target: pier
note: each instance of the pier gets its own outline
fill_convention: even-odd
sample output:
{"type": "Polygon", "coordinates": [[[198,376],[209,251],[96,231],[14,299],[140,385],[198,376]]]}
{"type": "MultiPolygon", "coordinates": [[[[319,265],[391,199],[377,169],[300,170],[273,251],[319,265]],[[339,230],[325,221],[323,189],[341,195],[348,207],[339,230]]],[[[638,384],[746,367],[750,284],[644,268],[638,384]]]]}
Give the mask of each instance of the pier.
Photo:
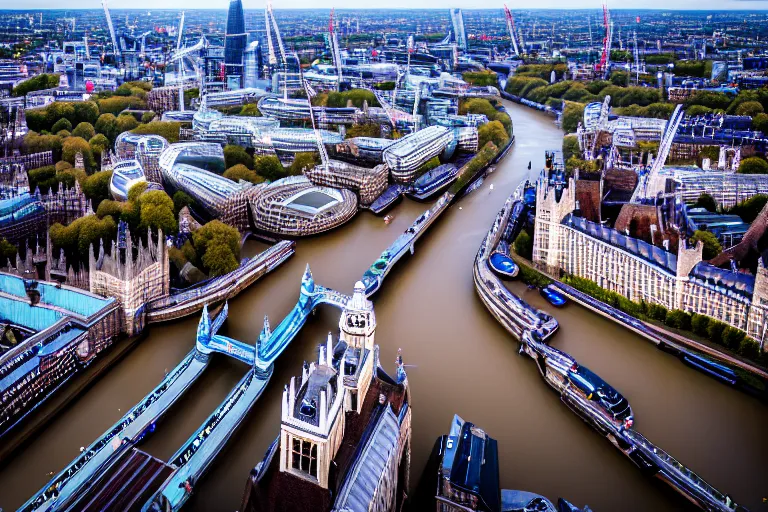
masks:
{"type": "MultiPolygon", "coordinates": [[[[495,318],[521,342],[520,351],[533,358],[545,382],[559,394],[562,402],[584,421],[604,436],[646,474],[658,477],[690,501],[704,510],[725,512],[746,510],[654,444],[633,429],[634,417],[628,400],[598,376],[582,366],[568,354],[551,346],[546,342],[556,329],[543,328],[532,321],[536,310],[508,290],[488,268],[488,258],[505,233],[510,233],[516,230],[510,223],[524,222],[521,185],[507,200],[481,245],[474,262],[474,276],[478,295],[495,318]],[[534,328],[525,328],[526,324],[531,324],[534,328]]],[[[552,317],[548,325],[558,326],[556,320],[552,317]]]]}

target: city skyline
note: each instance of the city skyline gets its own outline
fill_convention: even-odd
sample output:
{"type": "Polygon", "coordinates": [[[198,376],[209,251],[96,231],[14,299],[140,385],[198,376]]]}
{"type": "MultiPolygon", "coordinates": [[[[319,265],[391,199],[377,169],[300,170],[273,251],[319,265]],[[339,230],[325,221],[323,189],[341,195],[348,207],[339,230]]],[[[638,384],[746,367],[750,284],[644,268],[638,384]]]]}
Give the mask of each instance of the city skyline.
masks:
{"type": "MultiPolygon", "coordinates": [[[[370,8],[349,0],[318,2],[310,0],[297,0],[287,4],[278,2],[274,6],[276,10],[323,9],[333,8],[347,10],[389,10],[412,9],[446,10],[450,8],[460,8],[470,10],[503,9],[503,3],[496,0],[481,0],[475,3],[465,0],[446,4],[437,0],[424,0],[417,6],[407,0],[392,0],[386,8],[370,8]]],[[[662,0],[630,0],[619,7],[608,5],[613,10],[722,11],[759,11],[768,10],[768,0],[706,0],[702,2],[694,2],[690,0],[680,0],[671,4],[662,0]]],[[[159,9],[200,10],[204,9],[227,10],[228,2],[222,0],[220,7],[211,7],[211,3],[203,0],[165,0],[161,6],[150,0],[131,1],[127,0],[116,0],[108,3],[111,9],[159,9]]],[[[545,10],[550,9],[563,10],[600,9],[600,5],[595,1],[581,0],[574,2],[563,0],[543,0],[534,7],[517,5],[513,2],[507,4],[513,10],[545,10]]],[[[15,9],[12,3],[5,1],[0,2],[0,10],[62,10],[61,2],[50,0],[33,0],[25,4],[24,9],[15,9]]],[[[67,9],[101,9],[100,3],[88,0],[76,0],[67,4],[67,9]]],[[[260,0],[256,2],[244,2],[244,10],[263,10],[266,6],[266,2],[260,0]]]]}

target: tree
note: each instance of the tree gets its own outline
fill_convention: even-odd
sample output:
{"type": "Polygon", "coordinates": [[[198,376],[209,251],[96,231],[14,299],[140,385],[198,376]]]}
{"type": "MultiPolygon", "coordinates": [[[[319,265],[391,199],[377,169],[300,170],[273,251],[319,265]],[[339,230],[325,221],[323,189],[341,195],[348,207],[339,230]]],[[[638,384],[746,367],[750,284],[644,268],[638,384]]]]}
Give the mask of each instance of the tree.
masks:
{"type": "Polygon", "coordinates": [[[149,190],[139,196],[138,201],[140,212],[140,220],[139,229],[144,230],[150,228],[153,232],[161,228],[164,234],[171,234],[176,232],[178,228],[172,199],[163,190],[149,190]]]}
{"type": "Polygon", "coordinates": [[[738,351],[739,354],[746,358],[754,360],[758,359],[760,355],[760,347],[758,343],[753,339],[749,337],[745,336],[741,341],[738,351]]]}
{"type": "Polygon", "coordinates": [[[717,203],[713,196],[707,193],[702,193],[699,197],[697,201],[693,206],[703,208],[710,212],[717,212],[717,203]]]}
{"type": "Polygon", "coordinates": [[[694,313],[691,320],[691,327],[694,333],[700,336],[707,336],[708,326],[709,326],[710,318],[705,315],[698,314],[694,313]]]}
{"type": "Polygon", "coordinates": [[[753,117],[752,124],[752,130],[763,132],[763,134],[768,133],[768,114],[763,113],[759,113],[753,117]]]}
{"type": "Polygon", "coordinates": [[[87,141],[80,137],[69,137],[64,140],[62,146],[62,159],[74,165],[77,153],[81,153],[82,155],[86,171],[93,170],[95,167],[95,163],[90,146],[87,141]]]}
{"type": "Polygon", "coordinates": [[[132,133],[146,135],[151,134],[158,135],[166,139],[170,143],[175,143],[179,141],[179,136],[181,124],[177,122],[153,121],[152,122],[138,126],[132,130],[132,133]]]}
{"type": "Polygon", "coordinates": [[[692,117],[704,115],[712,112],[711,108],[701,105],[690,105],[685,111],[687,115],[692,117]]]}
{"type": "Polygon", "coordinates": [[[578,137],[575,135],[568,135],[563,138],[562,147],[563,158],[565,161],[569,160],[572,156],[581,156],[581,151],[579,146],[578,137]]]}
{"type": "Polygon", "coordinates": [[[561,126],[563,131],[567,134],[576,132],[579,123],[583,119],[584,105],[576,103],[567,102],[561,117],[561,126]]]}
{"type": "Polygon", "coordinates": [[[692,319],[690,314],[684,311],[680,310],[673,310],[668,312],[665,320],[665,324],[670,327],[678,329],[687,330],[691,330],[691,323],[692,319]]]}
{"type": "Polygon", "coordinates": [[[275,181],[284,177],[288,175],[287,174],[280,161],[276,156],[261,156],[254,159],[254,170],[261,176],[270,181],[275,181]]]}
{"type": "Polygon", "coordinates": [[[0,238],[0,266],[6,266],[9,260],[13,261],[15,258],[17,253],[17,249],[15,245],[10,243],[4,238],[0,238]]]}
{"type": "Polygon", "coordinates": [[[490,122],[480,126],[478,129],[478,147],[484,147],[486,143],[490,141],[494,143],[497,147],[501,147],[505,145],[509,138],[504,126],[498,121],[490,121],[490,122]]]}
{"type": "Polygon", "coordinates": [[[481,98],[470,98],[460,103],[459,108],[459,114],[477,114],[484,115],[490,119],[493,119],[497,111],[488,100],[481,98]]]}
{"type": "Polygon", "coordinates": [[[25,137],[23,142],[22,149],[25,154],[30,154],[49,151],[52,151],[54,162],[62,157],[62,139],[55,135],[41,135],[30,130],[25,137]]]}
{"type": "Polygon", "coordinates": [[[258,117],[262,115],[258,108],[256,103],[248,103],[250,104],[243,105],[240,111],[239,115],[244,116],[258,117]]]}
{"type": "Polygon", "coordinates": [[[483,70],[485,71],[469,72],[462,73],[463,80],[470,84],[477,86],[497,86],[497,74],[490,70],[483,70]]]}
{"type": "Polygon", "coordinates": [[[129,114],[120,114],[116,119],[116,130],[117,134],[125,132],[130,131],[139,126],[139,123],[133,115],[129,114]]]}
{"type": "Polygon", "coordinates": [[[116,221],[109,215],[101,219],[97,216],[92,215],[79,218],[66,226],[57,223],[51,226],[49,233],[54,249],[64,249],[69,257],[76,257],[85,264],[88,260],[89,249],[93,244],[94,250],[98,248],[101,241],[108,243],[115,238],[117,227],[116,221]]]}
{"type": "Polygon", "coordinates": [[[217,220],[212,220],[193,233],[193,242],[199,258],[211,277],[223,275],[236,269],[239,264],[239,254],[240,234],[236,229],[217,220]]]}
{"type": "Polygon", "coordinates": [[[61,118],[53,124],[51,128],[51,132],[54,133],[60,132],[62,130],[72,131],[72,125],[69,120],[65,118],[61,118]]]}
{"type": "Polygon", "coordinates": [[[114,219],[119,219],[123,211],[123,203],[108,199],[106,199],[101,201],[95,214],[100,218],[104,218],[106,216],[110,216],[114,219]]]}
{"type": "Polygon", "coordinates": [[[713,342],[718,344],[722,344],[723,340],[723,333],[727,325],[722,322],[715,320],[710,320],[707,329],[707,334],[709,339],[713,342]]]}
{"type": "Polygon", "coordinates": [[[74,112],[74,119],[72,120],[73,124],[86,123],[92,124],[96,122],[100,113],[98,105],[92,101],[87,101],[85,102],[74,102],[73,106],[74,112]]]}
{"type": "Polygon", "coordinates": [[[529,259],[532,257],[532,253],[533,245],[532,240],[528,233],[524,230],[522,230],[517,237],[514,242],[513,246],[516,253],[524,258],[529,259]]]}
{"type": "Polygon", "coordinates": [[[757,217],[768,202],[768,195],[762,194],[757,194],[738,204],[729,210],[730,213],[740,216],[745,223],[752,223],[757,217]]]}
{"type": "Polygon", "coordinates": [[[226,169],[239,165],[243,165],[249,169],[253,168],[253,157],[247,153],[243,147],[235,145],[227,145],[223,148],[226,169]]]}
{"type": "Polygon", "coordinates": [[[373,137],[377,138],[381,137],[381,132],[380,125],[373,123],[364,123],[360,124],[355,124],[348,128],[345,136],[346,138],[361,137],[373,137]]]}
{"type": "Polygon", "coordinates": [[[194,199],[183,191],[178,191],[174,193],[172,198],[174,206],[174,211],[177,217],[180,211],[185,207],[192,207],[195,203],[194,199]]]}
{"type": "Polygon", "coordinates": [[[32,169],[27,172],[30,190],[34,192],[36,188],[40,189],[41,193],[46,194],[50,188],[54,192],[58,191],[58,180],[56,180],[56,168],[53,166],[45,166],[40,168],[32,169]]]}
{"type": "Polygon", "coordinates": [[[89,145],[94,158],[97,162],[101,162],[101,158],[103,153],[109,149],[110,143],[106,136],[102,134],[98,134],[89,139],[89,145]]]}
{"type": "Polygon", "coordinates": [[[117,115],[127,109],[142,109],[146,108],[146,102],[140,98],[131,96],[126,97],[116,96],[97,100],[99,111],[102,113],[110,113],[117,115]]]}
{"type": "Polygon", "coordinates": [[[156,115],[153,111],[149,111],[142,114],[141,122],[144,123],[148,123],[152,121],[155,117],[156,115]]]}
{"type": "Polygon", "coordinates": [[[745,332],[730,326],[726,326],[724,330],[722,336],[722,342],[725,347],[735,352],[739,350],[741,344],[745,337],[745,332]]]}
{"type": "Polygon", "coordinates": [[[58,87],[60,74],[50,74],[44,73],[35,76],[18,84],[12,91],[12,96],[25,96],[30,92],[58,87]]]}
{"type": "Polygon", "coordinates": [[[305,171],[317,166],[319,154],[312,152],[301,152],[295,154],[294,160],[289,168],[289,175],[300,175],[305,171]]]}
{"type": "Polygon", "coordinates": [[[56,171],[63,171],[68,169],[72,169],[74,167],[68,162],[64,161],[60,161],[55,164],[56,171]]]}
{"type": "Polygon", "coordinates": [[[110,113],[107,113],[100,115],[94,127],[96,132],[102,134],[107,137],[110,141],[114,141],[117,135],[118,135],[116,117],[110,113]]]}
{"type": "Polygon", "coordinates": [[[722,252],[722,247],[714,234],[708,231],[696,230],[690,238],[690,242],[695,243],[702,240],[703,246],[703,252],[702,256],[703,260],[710,260],[722,252]]]}
{"type": "Polygon", "coordinates": [[[247,181],[255,184],[263,182],[264,178],[260,177],[256,172],[248,168],[242,164],[238,164],[231,167],[224,172],[223,176],[233,181],[238,182],[241,180],[247,181]]]}
{"type": "Polygon", "coordinates": [[[72,131],[72,136],[77,137],[83,138],[85,140],[89,140],[95,136],[95,131],[93,126],[89,123],[85,122],[80,122],[72,131]]]}
{"type": "Polygon", "coordinates": [[[740,164],[739,168],[737,172],[743,174],[768,174],[768,162],[760,157],[750,157],[742,160],[740,164]]]}
{"type": "Polygon", "coordinates": [[[91,199],[93,207],[97,209],[102,200],[110,198],[109,185],[112,175],[112,171],[100,171],[88,176],[84,181],[82,185],[83,191],[87,198],[91,199]]]}
{"type": "Polygon", "coordinates": [[[742,103],[737,107],[735,111],[736,115],[743,115],[753,117],[757,116],[759,114],[764,113],[764,109],[762,105],[757,101],[747,101],[742,103]]]}

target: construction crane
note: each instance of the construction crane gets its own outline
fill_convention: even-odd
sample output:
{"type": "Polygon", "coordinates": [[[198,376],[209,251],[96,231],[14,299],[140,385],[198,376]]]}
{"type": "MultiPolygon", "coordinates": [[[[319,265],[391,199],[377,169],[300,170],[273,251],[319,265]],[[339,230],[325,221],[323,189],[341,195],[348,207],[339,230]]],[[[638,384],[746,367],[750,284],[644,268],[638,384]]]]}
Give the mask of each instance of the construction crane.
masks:
{"type": "Polygon", "coordinates": [[[341,90],[342,76],[342,63],[339,48],[337,36],[334,25],[334,9],[331,9],[329,25],[329,39],[334,66],[336,66],[338,82],[337,86],[338,90],[341,90]]]}
{"type": "Polygon", "coordinates": [[[653,162],[650,169],[646,175],[642,177],[642,182],[639,182],[633,194],[631,202],[636,203],[650,196],[654,197],[660,192],[664,192],[664,178],[659,174],[665,163],[670,151],[674,138],[681,123],[686,114],[682,109],[682,104],[678,104],[670,117],[660,140],[658,153],[656,158],[653,162]]]}
{"type": "Polygon", "coordinates": [[[142,58],[146,56],[145,49],[145,44],[146,36],[151,34],[153,32],[151,31],[147,31],[138,36],[140,40],[140,54],[139,54],[142,58]]]}
{"type": "Polygon", "coordinates": [[[185,11],[182,11],[181,16],[178,32],[177,45],[177,50],[181,49],[182,38],[185,20],[185,11]]]}
{"type": "MultiPolygon", "coordinates": [[[[322,135],[317,127],[312,104],[312,99],[316,94],[316,92],[304,78],[300,64],[299,66],[299,74],[302,85],[306,94],[311,122],[317,145],[323,168],[327,170],[329,169],[329,158],[324,144],[322,139],[322,135]]],[[[298,54],[294,54],[295,58],[299,62],[298,54]]]]}
{"type": "Polygon", "coordinates": [[[287,68],[287,62],[285,50],[280,34],[278,26],[273,12],[271,0],[270,0],[265,11],[265,20],[269,57],[269,62],[272,66],[277,64],[277,59],[274,46],[275,42],[277,43],[282,63],[287,68]],[[274,29],[274,38],[276,41],[273,41],[272,32],[274,29]],[[272,29],[269,28],[271,24],[272,29]]]}
{"type": "Polygon", "coordinates": [[[407,59],[406,78],[406,82],[409,81],[410,77],[411,53],[412,54],[414,50],[414,39],[412,35],[410,35],[407,40],[407,59]]]}
{"type": "Polygon", "coordinates": [[[117,43],[117,39],[115,33],[111,17],[107,4],[107,0],[102,0],[102,4],[105,14],[109,30],[114,53],[117,56],[119,56],[121,52],[117,43]]]}
{"type": "Polygon", "coordinates": [[[520,53],[518,45],[514,19],[508,7],[504,3],[504,8],[507,27],[510,37],[514,54],[519,57],[520,53]]]}
{"type": "Polygon", "coordinates": [[[608,9],[607,4],[604,0],[603,3],[603,17],[605,33],[603,41],[603,47],[600,62],[597,67],[597,71],[602,72],[604,79],[607,79],[610,66],[610,52],[612,41],[612,28],[613,26],[608,9]]]}
{"type": "Polygon", "coordinates": [[[636,29],[633,33],[633,58],[635,66],[636,74],[636,84],[639,84],[639,76],[640,70],[639,55],[637,43],[637,36],[636,29]]]}

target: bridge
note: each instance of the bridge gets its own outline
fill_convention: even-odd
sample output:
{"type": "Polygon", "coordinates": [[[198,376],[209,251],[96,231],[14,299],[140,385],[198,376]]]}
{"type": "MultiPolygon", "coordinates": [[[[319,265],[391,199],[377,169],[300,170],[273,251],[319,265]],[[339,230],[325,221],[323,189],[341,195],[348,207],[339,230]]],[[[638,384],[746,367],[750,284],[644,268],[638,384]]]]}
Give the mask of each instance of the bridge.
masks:
{"type": "Polygon", "coordinates": [[[350,297],[334,290],[315,284],[308,264],[302,279],[299,299],[296,305],[274,331],[270,331],[268,318],[255,347],[217,333],[229,314],[226,302],[215,318],[210,315],[205,304],[197,330],[195,347],[155,388],[21,507],[18,512],[38,512],[62,510],[76,502],[115,458],[138,443],[147,435],[154,431],[157,423],[199,377],[208,365],[211,354],[217,352],[244,362],[252,368],[214,412],[171,459],[174,471],[153,500],[167,501],[175,511],[188,499],[183,483],[195,482],[207,468],[264,390],[272,374],[274,362],[296,336],[314,309],[323,303],[343,309],[350,297]]]}
{"type": "Polygon", "coordinates": [[[370,297],[377,292],[386,276],[394,266],[407,252],[414,253],[415,242],[425,233],[432,224],[450,205],[455,195],[449,191],[443,194],[433,205],[414,221],[412,225],[392,243],[370,267],[363,275],[361,282],[365,285],[366,297],[370,297]]]}

